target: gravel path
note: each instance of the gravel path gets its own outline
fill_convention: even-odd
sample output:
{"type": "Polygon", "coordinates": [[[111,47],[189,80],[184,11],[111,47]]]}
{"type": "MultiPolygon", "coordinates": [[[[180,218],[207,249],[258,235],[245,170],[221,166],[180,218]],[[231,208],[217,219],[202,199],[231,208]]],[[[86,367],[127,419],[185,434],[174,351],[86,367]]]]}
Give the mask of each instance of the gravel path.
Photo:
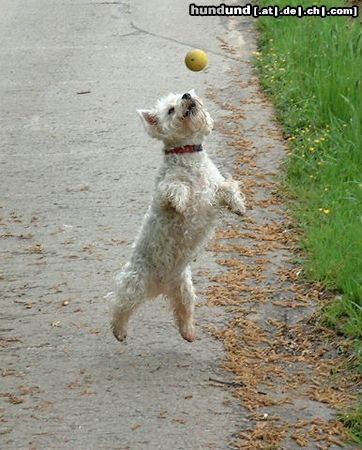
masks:
{"type": "MultiPolygon", "coordinates": [[[[1,277],[0,358],[1,362],[0,427],[0,449],[175,449],[226,448],[240,420],[238,403],[218,385],[209,381],[209,377],[224,380],[228,376],[219,367],[224,356],[222,345],[201,329],[203,324],[221,324],[225,319],[220,308],[198,308],[199,340],[190,346],[177,333],[166,304],[159,301],[145,306],[134,320],[127,345],[119,345],[110,334],[108,310],[102,299],[110,287],[114,273],[130,254],[130,245],[149,202],[155,173],[161,157],[158,144],[147,137],[135,112],[137,108],[150,107],[158,97],[172,91],[182,92],[193,87],[203,96],[208,85],[221,86],[228,83],[230,67],[237,63],[220,49],[218,37],[227,38],[228,30],[219,20],[190,19],[182,2],[145,1],[125,2],[92,2],[33,0],[2,0],[0,20],[1,174],[1,277]],[[189,46],[198,46],[209,50],[212,63],[207,73],[197,74],[186,71],[182,61],[189,46]]],[[[214,269],[211,257],[205,253],[194,268],[195,272],[214,269]]],[[[211,154],[225,142],[216,132],[209,145],[211,154]]],[[[225,150],[219,154],[218,163],[227,165],[225,150]]],[[[198,276],[196,282],[199,291],[203,286],[203,276],[198,276]]]]}

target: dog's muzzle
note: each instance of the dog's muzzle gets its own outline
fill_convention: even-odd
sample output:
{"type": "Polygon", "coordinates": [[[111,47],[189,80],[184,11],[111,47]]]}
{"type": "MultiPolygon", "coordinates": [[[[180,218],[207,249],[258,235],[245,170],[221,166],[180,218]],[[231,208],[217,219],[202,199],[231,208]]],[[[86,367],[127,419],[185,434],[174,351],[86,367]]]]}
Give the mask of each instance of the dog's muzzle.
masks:
{"type": "Polygon", "coordinates": [[[184,117],[187,117],[196,112],[197,106],[196,102],[193,100],[191,96],[189,97],[191,98],[184,99],[184,97],[182,97],[184,101],[185,104],[184,109],[185,107],[184,117]]]}

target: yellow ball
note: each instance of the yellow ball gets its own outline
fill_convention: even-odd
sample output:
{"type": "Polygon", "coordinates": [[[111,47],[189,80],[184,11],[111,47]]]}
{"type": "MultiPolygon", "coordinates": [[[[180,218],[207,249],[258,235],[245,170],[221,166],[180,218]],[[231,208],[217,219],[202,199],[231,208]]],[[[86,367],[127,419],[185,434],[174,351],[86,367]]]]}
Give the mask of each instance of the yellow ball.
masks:
{"type": "Polygon", "coordinates": [[[208,57],[206,53],[202,50],[200,49],[191,49],[186,55],[185,59],[185,63],[188,68],[189,69],[193,71],[200,71],[206,68],[208,63],[208,57]]]}

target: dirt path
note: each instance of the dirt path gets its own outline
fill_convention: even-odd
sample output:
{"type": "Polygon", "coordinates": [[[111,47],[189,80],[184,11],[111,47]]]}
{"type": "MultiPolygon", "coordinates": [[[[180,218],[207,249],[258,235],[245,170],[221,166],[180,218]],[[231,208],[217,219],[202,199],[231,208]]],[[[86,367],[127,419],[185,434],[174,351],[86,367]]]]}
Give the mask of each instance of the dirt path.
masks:
{"type": "MultiPolygon", "coordinates": [[[[184,27],[175,17],[190,21],[186,6],[177,0],[167,2],[142,0],[129,2],[48,0],[5,0],[1,2],[0,26],[1,168],[0,232],[1,292],[0,335],[0,449],[68,449],[72,450],[125,449],[179,449],[226,448],[240,421],[238,403],[221,386],[209,381],[209,377],[224,380],[230,378],[220,366],[224,355],[222,345],[201,329],[202,324],[222,324],[225,318],[220,308],[200,308],[198,314],[198,340],[192,346],[179,337],[167,305],[160,301],[145,305],[133,321],[127,343],[121,346],[110,333],[108,307],[102,299],[112,285],[114,273],[130,256],[132,242],[149,203],[157,168],[161,159],[160,146],[147,137],[135,109],[151,107],[157,98],[173,91],[184,92],[193,86],[204,97],[206,79],[216,86],[227,81],[229,65],[237,63],[221,53],[216,36],[225,34],[225,26],[215,17],[210,30],[203,20],[185,36],[184,27]],[[186,70],[182,57],[193,42],[213,53],[213,65],[207,74],[195,74],[186,70]]],[[[213,261],[205,252],[194,270],[211,268],[213,261]]],[[[212,154],[221,137],[216,133],[209,147],[212,154]]],[[[199,276],[196,287],[201,290],[202,282],[199,276]]],[[[221,154],[218,161],[222,166],[225,158],[221,154]]]]}
{"type": "MultiPolygon", "coordinates": [[[[11,449],[132,449],[226,449],[234,433],[252,426],[264,404],[269,417],[279,414],[281,421],[256,421],[274,432],[292,417],[331,419],[332,411],[303,392],[309,389],[312,365],[302,360],[293,362],[300,355],[299,340],[285,331],[311,309],[304,296],[297,298],[303,309],[275,304],[295,298],[289,278],[283,278],[291,255],[284,241],[285,218],[281,205],[271,203],[274,175],[284,151],[279,135],[271,120],[271,109],[258,95],[249,62],[255,35],[249,19],[234,22],[212,18],[190,19],[182,1],[156,1],[86,2],[34,0],[4,0],[0,24],[1,59],[0,90],[2,102],[1,129],[1,224],[0,411],[0,449],[11,449]],[[194,268],[197,290],[207,289],[210,304],[197,309],[199,339],[190,346],[178,336],[166,305],[161,302],[146,305],[134,320],[127,345],[118,345],[109,332],[107,306],[100,300],[109,289],[117,265],[129,257],[131,243],[148,203],[160,154],[140,128],[135,109],[151,106],[155,98],[174,90],[186,90],[193,87],[204,97],[207,92],[217,127],[207,147],[226,172],[235,169],[245,184],[252,210],[239,231],[232,216],[225,217],[214,251],[228,272],[220,271],[210,253],[204,253],[194,268]],[[198,75],[187,72],[180,62],[189,45],[207,49],[213,61],[207,72],[198,75]],[[237,393],[243,405],[223,386],[233,378],[222,366],[223,358],[227,358],[227,369],[237,367],[237,393]],[[234,305],[232,327],[226,327],[232,312],[210,303],[234,305]],[[209,328],[223,339],[228,351],[225,355],[221,343],[204,330],[209,328]],[[286,393],[292,368],[296,388],[286,393]],[[280,344],[289,357],[279,363],[280,344]],[[288,394],[293,404],[283,402],[288,394]],[[216,276],[209,282],[206,273],[216,276]]],[[[256,448],[252,431],[235,439],[248,441],[249,448],[256,448]]],[[[288,440],[285,449],[298,448],[294,440],[288,440]]]]}
{"type": "MultiPolygon", "coordinates": [[[[234,176],[242,182],[251,209],[244,222],[234,221],[219,229],[209,249],[224,269],[219,275],[208,277],[212,284],[205,292],[209,305],[223,305],[233,316],[227,327],[211,330],[224,344],[228,352],[224,367],[235,374],[231,388],[247,412],[246,416],[249,420],[232,443],[237,448],[259,449],[274,448],[291,449],[304,447],[310,449],[353,448],[343,442],[347,435],[342,425],[336,418],[335,406],[349,405],[353,398],[353,375],[343,368],[344,342],[317,323],[315,313],[331,294],[323,290],[321,286],[304,281],[302,267],[293,262],[299,257],[297,227],[288,216],[279,194],[282,161],[288,152],[287,143],[274,119],[274,112],[268,100],[261,91],[251,62],[253,53],[257,50],[254,33],[245,33],[248,55],[233,74],[234,83],[223,91],[209,90],[209,97],[229,113],[218,125],[228,144],[235,151],[234,176]],[[236,90],[239,94],[236,99],[233,94],[236,90]]],[[[232,55],[239,54],[240,49],[224,44],[224,48],[232,55]]],[[[230,19],[230,27],[240,27],[240,22],[230,19]]]]}

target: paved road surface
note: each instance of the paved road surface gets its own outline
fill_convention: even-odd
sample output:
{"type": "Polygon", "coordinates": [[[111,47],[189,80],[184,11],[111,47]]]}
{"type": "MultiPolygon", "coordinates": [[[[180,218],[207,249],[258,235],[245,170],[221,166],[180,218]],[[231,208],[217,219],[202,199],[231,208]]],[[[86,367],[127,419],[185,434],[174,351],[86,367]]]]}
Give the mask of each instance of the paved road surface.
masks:
{"type": "MultiPolygon", "coordinates": [[[[0,0],[0,190],[1,248],[0,286],[1,294],[0,339],[0,449],[9,449],[225,449],[242,418],[240,407],[227,392],[209,382],[209,377],[228,379],[220,367],[223,357],[222,346],[203,331],[204,325],[221,323],[224,319],[220,310],[202,307],[197,310],[199,338],[194,344],[185,343],[177,334],[166,305],[159,301],[142,309],[133,322],[127,345],[120,345],[109,333],[107,307],[101,299],[109,289],[114,273],[131,252],[130,245],[149,201],[156,169],[161,158],[159,146],[145,135],[135,110],[151,106],[158,97],[171,91],[182,92],[193,87],[203,96],[208,89],[229,92],[230,70],[238,63],[224,51],[220,39],[244,47],[242,37],[225,20],[188,17],[187,2],[175,0],[92,1],[68,0],[0,0]],[[187,71],[182,62],[185,53],[192,46],[209,50],[211,64],[206,73],[197,74],[187,71]]],[[[222,164],[228,166],[231,162],[227,147],[216,131],[209,144],[210,152],[222,164]]],[[[217,268],[209,255],[205,254],[195,266],[195,272],[217,268]]],[[[211,110],[219,117],[224,113],[208,100],[211,110]]],[[[196,278],[197,290],[203,288],[203,279],[201,273],[196,278]]],[[[247,38],[248,22],[243,25],[247,38]]]]}

